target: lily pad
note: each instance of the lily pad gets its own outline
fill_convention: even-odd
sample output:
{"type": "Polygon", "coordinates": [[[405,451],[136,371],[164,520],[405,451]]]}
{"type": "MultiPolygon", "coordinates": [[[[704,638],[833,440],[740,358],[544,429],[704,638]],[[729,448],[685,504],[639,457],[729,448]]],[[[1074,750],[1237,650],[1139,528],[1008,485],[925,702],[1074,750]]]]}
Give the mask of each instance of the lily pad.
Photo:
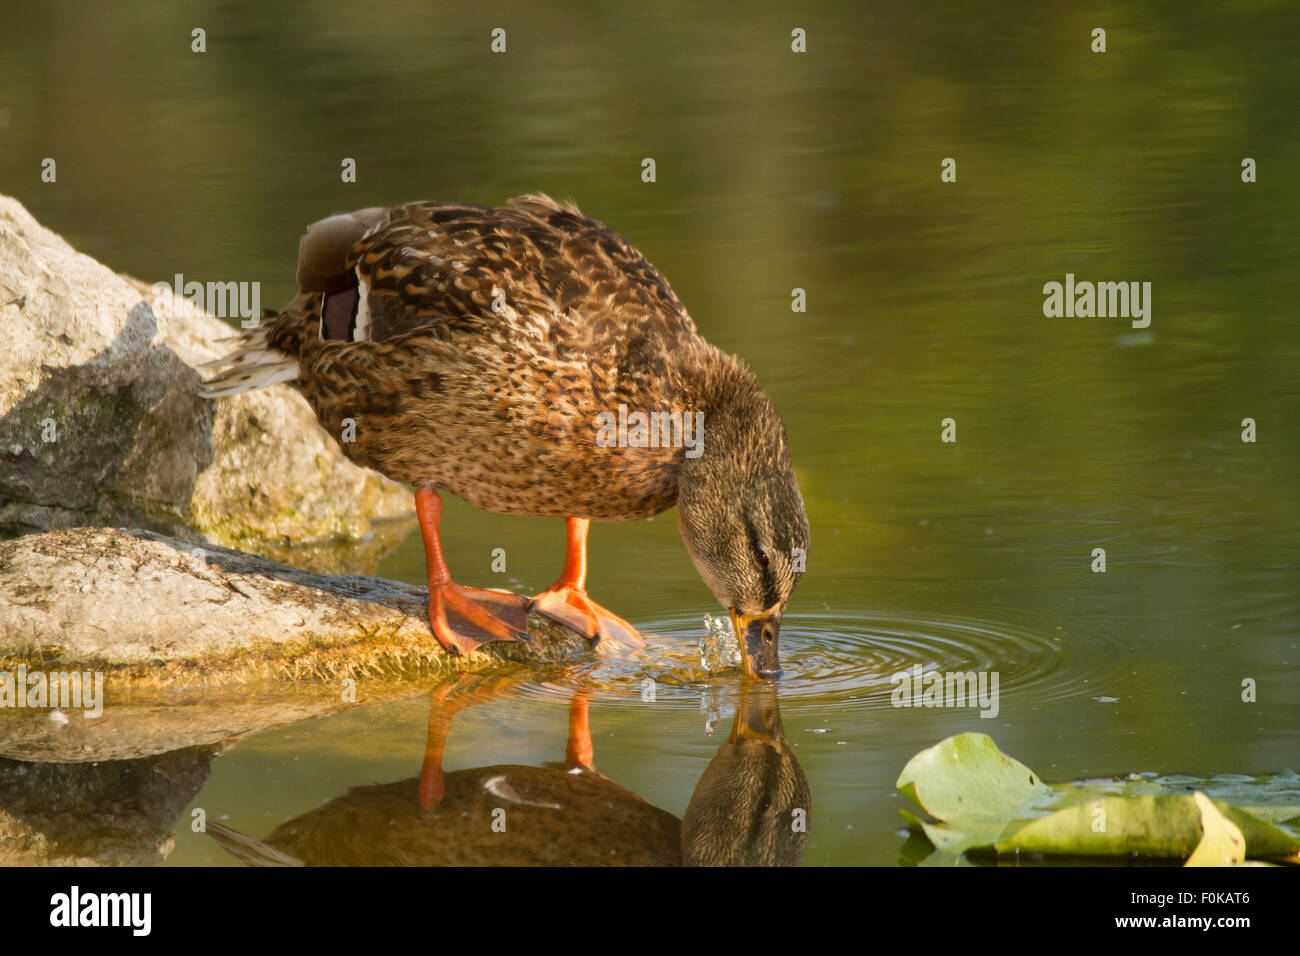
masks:
{"type": "Polygon", "coordinates": [[[1243,863],[1245,859],[1245,840],[1240,829],[1219,812],[1211,800],[1198,791],[1192,795],[1201,814],[1203,838],[1185,865],[1189,867],[1215,867],[1243,863]]]}
{"type": "Polygon", "coordinates": [[[948,738],[914,756],[903,769],[896,784],[897,788],[937,819],[946,820],[961,816],[986,816],[1005,817],[1029,806],[1036,800],[1050,797],[1052,792],[1028,767],[1002,753],[988,735],[968,733],[948,738]]]}
{"type": "Polygon", "coordinates": [[[1244,841],[1243,857],[1282,858],[1300,853],[1300,832],[1293,824],[1300,819],[1300,778],[1288,772],[1264,779],[1225,774],[1208,780],[1183,776],[1152,779],[1138,775],[1055,786],[1045,785],[1029,768],[1002,753],[986,734],[964,734],[945,740],[913,757],[900,775],[897,787],[934,819],[928,820],[903,812],[908,824],[947,858],[974,849],[1097,857],[1136,855],[1185,860],[1201,846],[1207,847],[1201,859],[1232,859],[1230,848],[1233,830],[1244,841]],[[1235,805],[1218,797],[1228,793],[1247,806],[1235,805]]]}

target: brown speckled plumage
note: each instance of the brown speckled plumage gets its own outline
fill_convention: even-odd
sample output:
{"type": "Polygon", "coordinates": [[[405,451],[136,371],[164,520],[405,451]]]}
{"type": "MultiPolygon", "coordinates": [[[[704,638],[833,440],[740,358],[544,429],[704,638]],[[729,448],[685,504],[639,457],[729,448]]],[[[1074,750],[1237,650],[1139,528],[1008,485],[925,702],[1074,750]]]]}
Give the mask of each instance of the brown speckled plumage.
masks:
{"type": "Polygon", "coordinates": [[[351,248],[347,261],[369,286],[373,341],[326,341],[318,334],[323,293],[301,292],[268,331],[269,347],[300,359],[300,388],[329,432],[342,436],[345,418],[355,421],[355,441],[342,444],[348,457],[400,481],[442,487],[488,511],[629,521],[658,514],[675,504],[683,448],[625,448],[597,446],[597,415],[619,409],[705,411],[714,391],[746,376],[739,364],[704,341],[663,276],[617,234],[569,207],[531,196],[503,209],[429,203],[394,207],[384,224],[351,248]]]}

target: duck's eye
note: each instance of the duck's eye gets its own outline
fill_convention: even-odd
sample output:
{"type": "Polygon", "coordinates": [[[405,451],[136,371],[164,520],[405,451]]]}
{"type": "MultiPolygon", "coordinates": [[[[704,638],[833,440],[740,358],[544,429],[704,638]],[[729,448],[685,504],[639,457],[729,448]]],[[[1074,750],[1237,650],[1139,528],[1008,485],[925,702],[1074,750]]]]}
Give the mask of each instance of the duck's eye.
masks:
{"type": "Polygon", "coordinates": [[[769,561],[768,556],[765,551],[758,551],[756,554],[756,559],[760,566],[767,566],[769,561]]]}

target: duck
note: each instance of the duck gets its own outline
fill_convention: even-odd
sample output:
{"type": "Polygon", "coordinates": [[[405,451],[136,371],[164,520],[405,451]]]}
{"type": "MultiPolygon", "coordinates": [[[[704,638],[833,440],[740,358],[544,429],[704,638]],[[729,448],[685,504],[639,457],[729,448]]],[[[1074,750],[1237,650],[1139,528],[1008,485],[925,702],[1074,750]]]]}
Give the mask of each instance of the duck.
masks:
{"type": "Polygon", "coordinates": [[[516,197],[500,208],[434,200],[337,214],[311,224],[300,241],[294,299],[241,335],[233,351],[204,368],[215,372],[199,389],[213,399],[285,382],[302,395],[351,461],[412,486],[427,563],[430,629],[446,651],[461,656],[494,641],[528,641],[527,614],[538,613],[587,637],[640,648],[645,641],[632,624],[593,601],[586,592],[589,523],[648,519],[676,505],[679,534],[701,578],[730,617],[748,676],[768,680],[781,677],[779,639],[781,617],[805,570],[810,528],[780,414],[745,363],[705,340],[663,274],[621,235],[569,204],[538,194],[516,197]],[[454,583],[439,538],[444,491],[493,513],[565,518],[567,551],[560,577],[533,598],[454,583]]]}

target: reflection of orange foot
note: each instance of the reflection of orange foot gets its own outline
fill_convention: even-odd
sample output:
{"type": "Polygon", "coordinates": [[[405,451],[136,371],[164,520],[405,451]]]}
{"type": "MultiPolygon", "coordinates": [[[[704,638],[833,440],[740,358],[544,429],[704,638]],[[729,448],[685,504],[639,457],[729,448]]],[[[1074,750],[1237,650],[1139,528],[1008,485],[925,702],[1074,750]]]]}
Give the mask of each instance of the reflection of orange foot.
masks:
{"type": "Polygon", "coordinates": [[[569,716],[569,734],[566,746],[566,766],[571,771],[578,768],[594,770],[594,757],[589,725],[588,700],[583,692],[578,692],[571,702],[569,716]]]}
{"type": "Polygon", "coordinates": [[[491,676],[462,672],[432,689],[430,700],[430,709],[426,740],[425,758],[418,782],[419,806],[426,811],[435,811],[446,796],[446,785],[441,763],[454,715],[465,709],[500,696],[521,679],[515,676],[491,676]]]}
{"type": "Polygon", "coordinates": [[[442,555],[439,537],[441,502],[436,492],[428,488],[418,488],[415,495],[416,509],[425,548],[428,573],[429,604],[428,611],[432,631],[444,649],[453,654],[465,654],[491,641],[527,641],[527,602],[519,596],[503,592],[465,587],[453,583],[442,555]]]}
{"type": "Polygon", "coordinates": [[[634,649],[644,648],[645,643],[637,631],[629,623],[591,601],[585,590],[586,558],[586,542],[589,520],[582,518],[568,518],[566,527],[567,533],[566,561],[562,575],[552,586],[531,601],[529,609],[558,622],[595,641],[612,638],[634,649]]]}
{"type": "Polygon", "coordinates": [[[419,806],[425,811],[435,811],[444,799],[446,791],[444,775],[440,765],[423,768],[419,778],[418,789],[419,806]]]}
{"type": "Polygon", "coordinates": [[[528,606],[530,610],[560,623],[596,642],[612,638],[631,648],[643,648],[646,644],[635,628],[623,619],[605,609],[590,599],[582,588],[558,583],[535,598],[528,606]]]}
{"type": "Polygon", "coordinates": [[[453,711],[445,706],[441,695],[435,690],[431,704],[427,733],[425,757],[418,784],[418,798],[420,807],[427,812],[436,809],[446,795],[445,780],[441,765],[444,748],[451,727],[453,711]]]}

